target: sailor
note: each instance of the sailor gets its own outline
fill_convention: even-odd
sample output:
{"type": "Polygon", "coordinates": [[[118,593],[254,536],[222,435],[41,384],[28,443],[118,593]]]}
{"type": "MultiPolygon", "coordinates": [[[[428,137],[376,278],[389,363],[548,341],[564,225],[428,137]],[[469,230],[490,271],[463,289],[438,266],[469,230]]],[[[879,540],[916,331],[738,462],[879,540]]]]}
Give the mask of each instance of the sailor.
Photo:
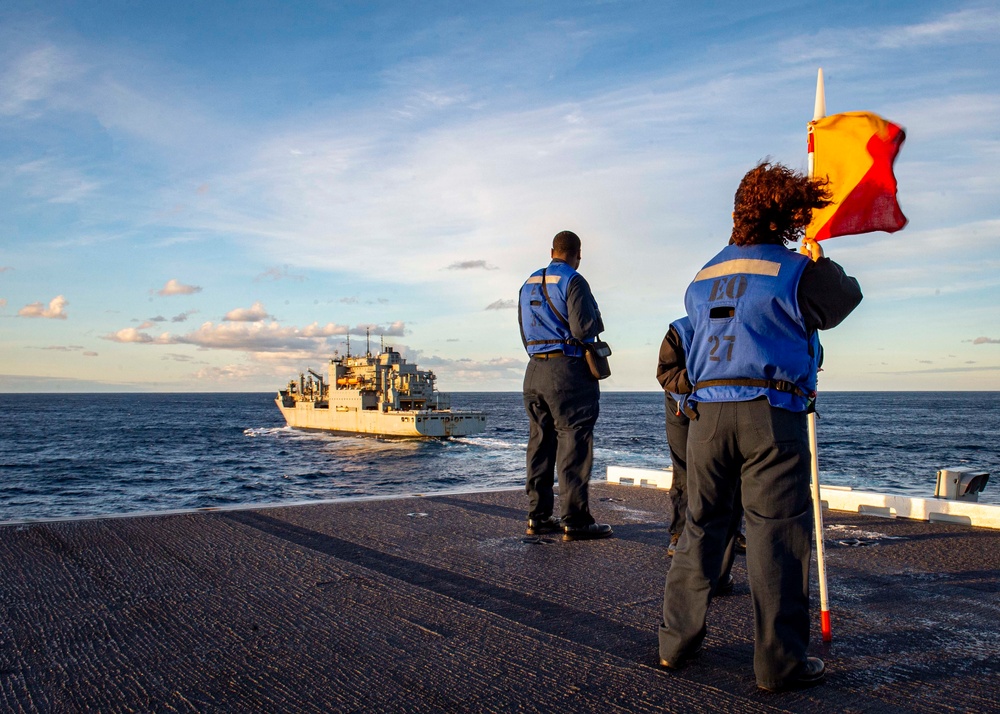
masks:
{"type": "Polygon", "coordinates": [[[814,261],[784,247],[801,237],[814,209],[830,204],[825,184],[777,164],[762,162],[744,176],[735,196],[731,242],[696,275],[684,300],[694,330],[687,364],[692,390],[687,401],[692,413],[687,450],[688,502],[686,530],[666,578],[659,646],[660,665],[675,670],[699,652],[705,637],[707,608],[721,571],[735,488],[741,488],[746,515],[747,564],[754,614],[754,667],[758,688],[776,692],[820,683],[826,670],[821,659],[807,656],[809,637],[809,567],[812,520],[807,412],[813,403],[820,352],[815,330],[836,327],[863,299],[858,283],[810,241],[814,261]]]}
{"type": "Polygon", "coordinates": [[[526,459],[526,490],[529,500],[527,535],[563,532],[563,540],[606,538],[613,534],[610,525],[596,523],[589,510],[588,487],[593,458],[593,430],[599,414],[600,384],[591,374],[585,359],[583,343],[595,341],[604,328],[599,308],[588,283],[577,271],[582,256],[580,238],[572,231],[562,231],[553,238],[550,264],[532,274],[520,289],[518,314],[523,344],[529,356],[523,387],[523,398],[530,425],[526,459]],[[554,474],[558,470],[561,518],[554,517],[554,474]]]}
{"type": "MultiPolygon", "coordinates": [[[[667,555],[672,557],[675,553],[686,522],[687,496],[687,444],[690,419],[685,412],[686,400],[691,391],[686,362],[686,353],[690,350],[693,328],[688,317],[684,316],[671,324],[660,345],[656,374],[657,380],[665,392],[665,409],[666,435],[672,463],[672,479],[669,493],[671,501],[670,538],[667,555]]],[[[731,571],[736,554],[741,551],[739,543],[743,512],[740,490],[736,489],[734,496],[734,503],[723,567],[714,595],[723,596],[731,594],[734,588],[734,580],[731,571]]]]}

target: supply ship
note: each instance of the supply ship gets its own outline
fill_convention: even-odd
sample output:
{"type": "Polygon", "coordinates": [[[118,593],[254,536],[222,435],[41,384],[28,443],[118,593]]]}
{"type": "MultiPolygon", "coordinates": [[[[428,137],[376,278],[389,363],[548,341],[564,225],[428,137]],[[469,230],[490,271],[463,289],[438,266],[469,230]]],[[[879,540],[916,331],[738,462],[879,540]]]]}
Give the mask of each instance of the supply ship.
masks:
{"type": "Polygon", "coordinates": [[[301,429],[398,437],[450,437],[477,434],[485,431],[486,417],[482,412],[450,410],[450,396],[435,391],[435,374],[409,363],[391,347],[386,347],[378,355],[352,356],[334,356],[329,362],[328,379],[309,369],[278,392],[275,402],[290,427],[301,429]]]}

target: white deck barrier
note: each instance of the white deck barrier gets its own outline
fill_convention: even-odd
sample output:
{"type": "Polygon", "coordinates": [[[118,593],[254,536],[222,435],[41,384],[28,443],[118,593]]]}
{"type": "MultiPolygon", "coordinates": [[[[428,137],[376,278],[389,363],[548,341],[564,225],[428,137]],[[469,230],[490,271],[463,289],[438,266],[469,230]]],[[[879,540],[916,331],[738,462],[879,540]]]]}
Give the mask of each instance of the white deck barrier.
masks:
{"type": "MultiPolygon", "coordinates": [[[[856,491],[848,487],[820,485],[820,493],[824,508],[887,517],[897,517],[936,522],[946,522],[1000,530],[1000,506],[967,501],[948,500],[931,497],[924,498],[856,491]]],[[[668,469],[650,469],[616,466],[609,466],[607,470],[607,482],[625,485],[669,489],[672,482],[672,471],[668,469]]]]}

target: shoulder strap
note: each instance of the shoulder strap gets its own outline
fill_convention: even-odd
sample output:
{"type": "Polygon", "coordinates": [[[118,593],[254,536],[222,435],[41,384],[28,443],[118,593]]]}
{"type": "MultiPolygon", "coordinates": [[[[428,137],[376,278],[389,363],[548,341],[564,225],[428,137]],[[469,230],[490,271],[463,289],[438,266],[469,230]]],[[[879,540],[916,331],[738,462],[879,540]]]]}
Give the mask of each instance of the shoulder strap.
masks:
{"type": "Polygon", "coordinates": [[[552,301],[547,290],[546,273],[546,269],[543,269],[542,274],[542,280],[541,285],[543,294],[551,310],[567,329],[571,329],[568,320],[557,310],[552,301]]]}

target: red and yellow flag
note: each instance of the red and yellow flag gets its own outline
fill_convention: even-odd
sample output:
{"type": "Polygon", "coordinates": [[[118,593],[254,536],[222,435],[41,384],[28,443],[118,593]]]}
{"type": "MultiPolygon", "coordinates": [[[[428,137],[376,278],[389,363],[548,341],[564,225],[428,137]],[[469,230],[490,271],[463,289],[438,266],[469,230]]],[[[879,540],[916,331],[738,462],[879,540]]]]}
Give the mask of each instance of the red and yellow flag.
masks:
{"type": "Polygon", "coordinates": [[[831,237],[876,231],[895,232],[904,227],[907,221],[896,200],[897,186],[893,171],[893,163],[905,138],[904,129],[872,113],[850,112],[833,115],[809,123],[809,152],[813,154],[813,176],[829,179],[833,203],[826,208],[813,211],[812,220],[806,231],[806,238],[818,241],[831,237]]]}

